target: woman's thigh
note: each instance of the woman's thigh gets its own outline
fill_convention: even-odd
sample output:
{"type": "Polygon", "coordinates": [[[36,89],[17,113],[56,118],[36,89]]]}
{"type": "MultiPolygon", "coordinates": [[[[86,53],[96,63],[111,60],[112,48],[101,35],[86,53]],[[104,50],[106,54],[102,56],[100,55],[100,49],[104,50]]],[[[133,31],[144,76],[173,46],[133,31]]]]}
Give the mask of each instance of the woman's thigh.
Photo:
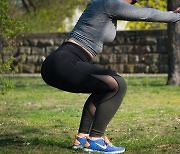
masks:
{"type": "Polygon", "coordinates": [[[107,84],[108,83],[104,81],[104,77],[106,76],[118,76],[116,72],[103,68],[97,65],[85,62],[79,61],[77,62],[72,62],[71,64],[72,68],[71,69],[72,77],[68,77],[65,79],[68,79],[67,83],[70,83],[70,87],[72,87],[75,91],[73,92],[90,93],[95,93],[97,94],[111,91],[112,90],[111,86],[107,84]],[[103,77],[101,77],[102,75],[103,77]]]}
{"type": "MultiPolygon", "coordinates": [[[[51,72],[47,73],[50,80],[46,82],[50,85],[59,89],[64,90],[69,92],[80,93],[100,93],[109,92],[111,89],[109,85],[98,77],[102,75],[114,76],[118,76],[115,72],[101,67],[97,65],[86,62],[74,60],[70,61],[65,63],[61,62],[61,65],[60,63],[58,68],[56,65],[56,69],[51,69],[51,72]]],[[[53,68],[53,66],[48,66],[48,68],[53,68]]]]}

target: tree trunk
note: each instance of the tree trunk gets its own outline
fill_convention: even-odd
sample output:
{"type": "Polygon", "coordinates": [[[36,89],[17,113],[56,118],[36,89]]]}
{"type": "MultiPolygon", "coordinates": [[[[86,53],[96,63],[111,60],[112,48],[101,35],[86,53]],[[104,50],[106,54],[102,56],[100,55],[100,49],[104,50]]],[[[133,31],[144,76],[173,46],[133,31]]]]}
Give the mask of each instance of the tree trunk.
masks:
{"type": "Polygon", "coordinates": [[[28,0],[29,5],[32,7],[34,12],[36,12],[36,8],[33,2],[31,1],[33,0],[28,0]]]}
{"type": "MultiPolygon", "coordinates": [[[[168,75],[168,79],[167,84],[170,85],[180,85],[180,23],[176,24],[178,23],[174,24],[170,23],[169,25],[168,23],[168,30],[169,54],[169,64],[168,75]]],[[[168,0],[168,10],[175,10],[179,5],[180,7],[180,0],[168,0]]]]}
{"type": "Polygon", "coordinates": [[[25,0],[22,0],[22,3],[28,13],[30,12],[29,6],[27,4],[25,0]]]}

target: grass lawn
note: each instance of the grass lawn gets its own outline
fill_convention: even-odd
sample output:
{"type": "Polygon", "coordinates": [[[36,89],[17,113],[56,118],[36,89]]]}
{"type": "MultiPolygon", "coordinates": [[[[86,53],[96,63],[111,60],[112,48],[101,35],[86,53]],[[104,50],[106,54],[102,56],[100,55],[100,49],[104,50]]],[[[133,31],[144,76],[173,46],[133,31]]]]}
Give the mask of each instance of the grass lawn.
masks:
{"type": "MultiPolygon", "coordinates": [[[[80,150],[74,152],[71,148],[72,143],[78,127],[83,105],[88,96],[87,94],[75,94],[57,90],[46,85],[40,77],[12,77],[12,80],[15,82],[16,88],[4,96],[0,95],[0,153],[5,154],[24,154],[28,153],[33,154],[61,154],[84,153],[80,150]]],[[[166,81],[166,77],[126,77],[125,79],[128,85],[128,90],[124,101],[119,110],[109,125],[106,134],[113,143],[114,145],[127,147],[125,154],[153,154],[162,153],[173,154],[180,153],[180,86],[165,86],[166,81]]]]}

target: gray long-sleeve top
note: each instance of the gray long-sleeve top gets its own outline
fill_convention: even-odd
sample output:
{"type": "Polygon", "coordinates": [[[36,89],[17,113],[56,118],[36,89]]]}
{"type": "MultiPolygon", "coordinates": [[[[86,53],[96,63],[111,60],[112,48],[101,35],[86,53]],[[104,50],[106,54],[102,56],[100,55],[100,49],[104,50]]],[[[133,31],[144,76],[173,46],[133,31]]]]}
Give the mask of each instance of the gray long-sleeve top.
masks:
{"type": "Polygon", "coordinates": [[[81,16],[78,21],[68,38],[73,40],[92,53],[92,55],[96,56],[98,54],[102,52],[103,44],[105,43],[112,42],[114,39],[116,35],[116,30],[117,20],[139,21],[160,22],[171,22],[173,23],[180,22],[180,13],[166,12],[151,8],[143,8],[137,7],[127,3],[122,0],[91,0],[87,6],[85,10],[81,16]]]}

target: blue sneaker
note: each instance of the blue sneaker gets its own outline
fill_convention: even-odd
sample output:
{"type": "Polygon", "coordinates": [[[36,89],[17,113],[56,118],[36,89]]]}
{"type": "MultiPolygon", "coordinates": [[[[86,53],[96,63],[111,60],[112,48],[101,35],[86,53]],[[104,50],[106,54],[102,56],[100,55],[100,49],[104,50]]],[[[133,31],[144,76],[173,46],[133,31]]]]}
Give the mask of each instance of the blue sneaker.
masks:
{"type": "Polygon", "coordinates": [[[84,148],[84,145],[86,141],[86,137],[80,137],[76,135],[74,141],[74,145],[73,143],[72,149],[74,149],[75,150],[84,148]]]}
{"type": "Polygon", "coordinates": [[[113,146],[107,138],[108,137],[103,137],[105,138],[101,138],[96,140],[87,139],[87,140],[84,146],[85,147],[84,150],[86,152],[101,152],[105,154],[115,154],[122,153],[126,150],[125,149],[124,147],[119,147],[113,146]]]}

